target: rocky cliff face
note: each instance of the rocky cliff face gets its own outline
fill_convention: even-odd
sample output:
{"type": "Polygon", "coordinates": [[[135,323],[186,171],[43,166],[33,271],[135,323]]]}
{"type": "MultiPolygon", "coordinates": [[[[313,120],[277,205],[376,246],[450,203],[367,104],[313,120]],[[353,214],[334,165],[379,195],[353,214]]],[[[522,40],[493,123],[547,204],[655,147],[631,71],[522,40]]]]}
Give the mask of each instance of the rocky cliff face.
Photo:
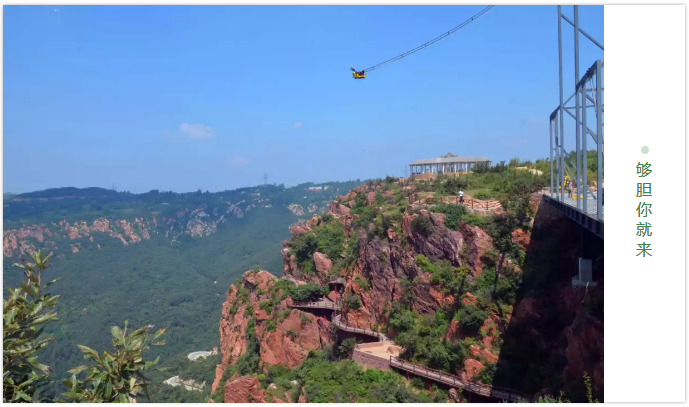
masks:
{"type": "MultiPolygon", "coordinates": [[[[159,235],[173,244],[185,235],[195,238],[204,237],[216,233],[219,225],[234,219],[241,219],[257,205],[252,201],[242,201],[235,203],[224,201],[221,207],[210,208],[205,204],[186,208],[167,216],[153,213],[148,217],[135,217],[131,219],[114,219],[103,216],[91,221],[82,220],[70,222],[64,219],[44,224],[29,224],[3,230],[3,257],[16,257],[25,252],[41,249],[49,251],[78,253],[80,249],[91,246],[100,250],[99,243],[106,239],[115,239],[125,246],[150,239],[154,235],[159,235]]],[[[297,216],[301,216],[305,213],[297,203],[284,206],[297,216]]],[[[313,204],[309,208],[309,212],[327,209],[313,204]]],[[[271,208],[273,205],[261,205],[265,208],[271,208]]],[[[21,198],[15,198],[20,203],[21,198]]]]}
{"type": "Polygon", "coordinates": [[[332,343],[330,331],[330,322],[324,316],[318,316],[287,307],[287,297],[284,283],[266,271],[249,271],[243,275],[242,279],[231,286],[223,306],[223,315],[220,325],[220,331],[222,362],[216,369],[216,379],[212,388],[213,392],[219,386],[223,373],[246,352],[252,334],[258,342],[261,365],[264,369],[277,365],[294,368],[300,365],[310,350],[322,349],[326,345],[332,343]]]}
{"type": "MultiPolygon", "coordinates": [[[[570,279],[577,274],[577,258],[581,256],[582,232],[578,226],[547,205],[541,205],[535,217],[534,230],[529,240],[524,267],[524,279],[514,307],[514,312],[506,331],[503,348],[495,378],[506,386],[523,388],[533,393],[557,395],[561,389],[571,400],[585,400],[584,375],[590,376],[594,396],[602,399],[604,387],[603,258],[603,245],[601,240],[585,232],[583,236],[588,240],[585,256],[594,260],[593,275],[596,285],[588,287],[573,287],[570,279]]],[[[518,241],[523,242],[524,237],[514,236],[518,241]]]]}
{"type": "MultiPolygon", "coordinates": [[[[431,283],[431,276],[415,264],[415,256],[424,255],[432,261],[447,260],[455,267],[466,266],[474,277],[480,275],[483,256],[489,251],[494,250],[491,238],[480,228],[463,225],[458,232],[445,226],[445,214],[432,213],[422,207],[410,208],[418,213],[406,211],[397,225],[393,223],[379,236],[366,232],[373,225],[353,226],[352,222],[360,216],[350,214],[357,196],[364,196],[367,207],[375,206],[376,191],[384,185],[362,186],[330,203],[328,215],[343,225],[345,236],[356,240],[358,251],[355,261],[331,274],[333,261],[320,252],[313,252],[314,273],[303,273],[290,249],[292,242],[283,242],[284,274],[300,281],[321,284],[325,284],[334,277],[343,277],[345,281],[343,296],[355,294],[360,298],[361,305],[358,310],[346,309],[347,322],[362,328],[385,327],[389,321],[389,313],[392,303],[401,301],[405,295],[403,281],[415,280],[410,294],[411,309],[422,314],[430,314],[453,304],[456,300],[452,295],[444,294],[438,285],[431,283]],[[429,228],[426,232],[413,230],[412,224],[416,218],[428,219],[429,228]]],[[[319,218],[313,218],[305,225],[291,228],[291,234],[293,238],[313,231],[319,224],[319,218]]]]}
{"type": "MultiPolygon", "coordinates": [[[[409,300],[411,309],[420,314],[434,314],[437,310],[451,308],[458,300],[432,281],[432,276],[415,264],[415,257],[422,254],[432,261],[447,260],[455,267],[467,267],[472,276],[480,276],[484,254],[493,249],[492,239],[480,228],[463,225],[460,230],[451,230],[445,224],[446,218],[444,214],[430,212],[422,207],[414,207],[399,216],[393,216],[388,228],[377,234],[369,232],[374,225],[363,225],[355,221],[361,216],[352,214],[352,209],[358,196],[364,197],[366,207],[376,207],[376,191],[383,188],[383,184],[360,187],[332,202],[325,217],[314,217],[304,224],[291,226],[292,240],[283,242],[284,278],[297,284],[316,284],[326,286],[334,278],[341,277],[345,281],[341,293],[334,289],[327,297],[336,301],[344,297],[357,296],[360,304],[357,310],[344,303],[343,312],[349,325],[383,331],[387,331],[392,304],[409,300]],[[316,233],[332,221],[340,224],[346,240],[345,247],[353,244],[357,248],[349,259],[343,259],[344,255],[331,259],[317,248],[309,256],[313,266],[305,271],[293,249],[300,236],[316,233]],[[429,229],[425,231],[416,230],[411,226],[418,217],[428,220],[429,229]]],[[[293,368],[300,364],[309,350],[331,343],[328,319],[293,310],[289,317],[278,323],[276,331],[267,333],[259,324],[269,315],[255,312],[257,332],[261,338],[261,361],[268,365],[283,365],[293,368]],[[285,332],[297,332],[298,339],[305,335],[309,340],[291,340],[285,332]],[[307,317],[311,322],[304,325],[298,322],[307,317]]],[[[224,306],[221,327],[221,345],[223,352],[223,365],[218,368],[219,375],[246,350],[245,332],[249,317],[243,314],[243,305],[237,306],[237,290],[233,285],[224,306]]],[[[256,311],[260,302],[266,300],[275,279],[265,271],[251,277],[246,274],[242,284],[249,290],[248,303],[256,311]]],[[[467,362],[468,375],[473,377],[482,357],[494,361],[495,357],[490,350],[494,341],[488,340],[476,346],[475,363],[467,362]]],[[[397,207],[391,194],[381,195],[386,197],[385,205],[397,207]]],[[[282,300],[273,312],[279,313],[286,309],[282,300]]],[[[486,320],[487,325],[499,316],[491,315],[486,320]]],[[[486,329],[485,335],[490,338],[495,332],[486,329]]],[[[457,336],[455,332],[447,332],[450,337],[457,336]]]]}
{"type": "MultiPolygon", "coordinates": [[[[257,336],[260,340],[260,358],[263,365],[281,365],[292,368],[300,365],[309,350],[320,349],[331,343],[328,316],[294,310],[282,317],[287,311],[285,293],[276,294],[274,290],[286,281],[296,285],[312,284],[328,287],[327,299],[342,301],[342,314],[348,324],[383,332],[394,339],[397,333],[390,327],[391,311],[395,304],[402,304],[417,315],[434,315],[439,311],[452,314],[460,308],[483,308],[476,332],[462,331],[463,317],[450,320],[443,338],[453,343],[461,342],[467,347],[463,362],[454,372],[465,380],[480,381],[487,377],[485,371],[501,367],[501,348],[512,318],[514,297],[486,307],[486,291],[470,292],[482,284],[493,281],[498,255],[493,240],[486,230],[460,221],[458,225],[449,225],[448,216],[427,205],[409,205],[404,198],[404,187],[380,183],[361,186],[331,202],[326,215],[312,217],[309,221],[290,227],[291,240],[283,242],[284,277],[279,280],[266,272],[245,275],[241,285],[249,294],[241,294],[242,288],[231,287],[224,307],[220,330],[224,363],[218,367],[215,388],[220,385],[221,374],[246,350],[246,331],[251,318],[255,319],[257,336]],[[276,305],[267,312],[259,312],[261,302],[270,300],[276,305]],[[466,276],[459,287],[448,287],[458,274],[466,276]],[[274,331],[266,330],[267,320],[277,320],[274,331]],[[438,270],[443,267],[451,271],[449,277],[438,270]],[[246,307],[253,307],[253,316],[245,314],[246,307]],[[336,279],[343,279],[344,285],[332,284],[336,279]],[[482,296],[481,304],[476,298],[482,296]]],[[[577,317],[564,330],[559,347],[547,351],[565,355],[568,361],[561,369],[572,380],[581,378],[582,371],[593,371],[595,387],[602,389],[602,324],[592,320],[582,309],[580,294],[570,294],[566,287],[561,295],[564,308],[577,317]]],[[[521,281],[521,263],[507,255],[503,271],[509,278],[500,275],[500,287],[521,281]]],[[[525,252],[531,247],[531,233],[518,228],[511,236],[514,246],[525,252]]],[[[524,321],[542,316],[532,312],[528,301],[521,301],[515,311],[524,321]]],[[[544,341],[544,333],[536,331],[524,341],[544,341]]]]}

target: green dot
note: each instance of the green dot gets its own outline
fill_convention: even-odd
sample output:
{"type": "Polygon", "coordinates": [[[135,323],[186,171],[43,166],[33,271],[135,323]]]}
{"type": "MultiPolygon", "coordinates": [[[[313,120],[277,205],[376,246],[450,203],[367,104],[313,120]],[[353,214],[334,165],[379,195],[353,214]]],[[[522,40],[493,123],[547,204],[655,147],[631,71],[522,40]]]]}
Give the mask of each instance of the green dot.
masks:
{"type": "Polygon", "coordinates": [[[644,145],[641,149],[642,154],[647,154],[649,151],[649,147],[645,146],[644,145]]]}

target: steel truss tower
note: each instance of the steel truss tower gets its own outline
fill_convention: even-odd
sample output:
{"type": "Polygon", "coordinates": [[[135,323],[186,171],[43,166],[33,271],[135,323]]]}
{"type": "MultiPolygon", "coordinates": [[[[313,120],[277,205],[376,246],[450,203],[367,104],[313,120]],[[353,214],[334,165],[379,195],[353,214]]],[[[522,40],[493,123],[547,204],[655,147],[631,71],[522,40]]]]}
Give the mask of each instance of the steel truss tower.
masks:
{"type": "Polygon", "coordinates": [[[561,6],[557,6],[558,20],[559,92],[559,105],[550,116],[550,155],[551,173],[550,196],[563,203],[574,207],[583,214],[602,222],[604,218],[603,205],[603,158],[604,146],[603,115],[604,111],[603,94],[603,70],[604,64],[602,60],[596,60],[581,78],[579,72],[579,39],[581,34],[602,50],[603,46],[579,26],[579,7],[575,5],[573,21],[563,14],[561,6]],[[564,101],[562,49],[562,20],[572,25],[574,32],[574,50],[575,80],[574,93],[564,101]],[[564,145],[564,113],[574,118],[576,147],[575,152],[575,163],[571,163],[564,145]],[[588,186],[588,146],[590,136],[596,151],[596,186],[594,190],[588,186]],[[565,196],[565,175],[573,181],[577,192],[574,197],[565,196]],[[595,122],[594,129],[589,128],[589,119],[595,122]]]}

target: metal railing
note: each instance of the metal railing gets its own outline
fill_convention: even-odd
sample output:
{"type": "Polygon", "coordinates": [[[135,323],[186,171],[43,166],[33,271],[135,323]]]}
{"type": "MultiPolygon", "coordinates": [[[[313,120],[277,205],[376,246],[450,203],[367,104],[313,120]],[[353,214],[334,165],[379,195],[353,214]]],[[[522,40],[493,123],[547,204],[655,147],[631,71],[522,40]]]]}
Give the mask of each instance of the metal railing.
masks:
{"type": "Polygon", "coordinates": [[[355,327],[348,324],[346,320],[343,321],[342,317],[340,312],[334,312],[332,320],[332,324],[338,328],[345,331],[354,333],[358,333],[378,338],[382,342],[389,340],[385,334],[370,329],[364,328],[355,327]]]}
{"type": "Polygon", "coordinates": [[[424,377],[447,385],[465,390],[469,392],[487,397],[491,397],[513,402],[526,401],[530,401],[529,397],[521,393],[506,389],[500,389],[489,385],[485,385],[473,382],[463,381],[458,377],[435,369],[405,361],[396,357],[390,356],[390,366],[409,372],[415,375],[424,377]]]}
{"type": "Polygon", "coordinates": [[[332,278],[327,282],[330,284],[337,284],[344,285],[345,283],[345,279],[341,277],[337,277],[339,278],[332,278]]]}
{"type": "MultiPolygon", "coordinates": [[[[529,401],[529,398],[523,394],[511,390],[498,388],[488,385],[484,385],[472,382],[462,381],[459,377],[421,365],[402,360],[397,357],[390,356],[390,365],[413,374],[420,376],[477,394],[509,401],[529,401]]],[[[352,333],[356,333],[374,337],[382,342],[389,341],[389,338],[383,333],[366,328],[361,328],[349,325],[340,312],[341,306],[340,302],[335,302],[322,300],[320,301],[290,301],[287,305],[293,308],[329,309],[334,311],[332,318],[332,324],[341,330],[352,333]]]]}
{"type": "Polygon", "coordinates": [[[332,320],[332,324],[344,331],[363,334],[377,338],[381,341],[385,341],[389,340],[385,334],[370,329],[357,327],[349,325],[346,320],[343,320],[340,312],[341,308],[341,302],[336,303],[331,301],[322,300],[320,301],[291,301],[287,303],[287,307],[296,308],[327,309],[335,311],[332,320]]]}
{"type": "Polygon", "coordinates": [[[336,303],[331,301],[322,300],[320,301],[291,301],[287,303],[287,307],[298,308],[326,309],[333,310],[341,310],[340,302],[336,303]]]}

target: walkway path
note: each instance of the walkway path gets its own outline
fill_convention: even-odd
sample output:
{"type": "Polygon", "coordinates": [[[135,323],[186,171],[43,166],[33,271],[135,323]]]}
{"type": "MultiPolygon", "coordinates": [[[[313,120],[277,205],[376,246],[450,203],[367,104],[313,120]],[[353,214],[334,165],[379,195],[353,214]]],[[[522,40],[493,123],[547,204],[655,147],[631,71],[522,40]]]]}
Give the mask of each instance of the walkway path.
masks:
{"type": "Polygon", "coordinates": [[[191,380],[180,380],[179,376],[174,376],[164,381],[164,383],[174,387],[181,386],[183,385],[186,390],[191,391],[201,391],[205,387],[206,381],[199,385],[195,381],[191,380]]]}
{"type": "Polygon", "coordinates": [[[287,303],[288,307],[295,308],[306,308],[317,309],[340,310],[341,308],[340,303],[336,303],[332,301],[328,300],[321,300],[319,301],[292,301],[287,303]]]}
{"type": "Polygon", "coordinates": [[[348,325],[346,320],[342,320],[341,312],[337,311],[333,313],[332,324],[336,326],[337,328],[347,332],[356,333],[362,334],[375,337],[381,342],[385,341],[389,341],[388,337],[382,333],[369,329],[364,328],[360,328],[348,325]]]}
{"type": "MultiPolygon", "coordinates": [[[[589,192],[587,195],[586,212],[587,215],[597,220],[597,201],[596,197],[593,193],[589,192]]],[[[564,199],[562,202],[571,207],[577,209],[577,200],[569,197],[566,192],[564,199]]],[[[602,208],[601,219],[604,219],[604,205],[602,208]]],[[[554,199],[559,200],[559,195],[554,194],[554,199]]],[[[577,210],[583,211],[583,201],[582,204],[582,208],[577,210]]]]}
{"type": "Polygon", "coordinates": [[[204,358],[209,356],[212,355],[212,352],[208,351],[198,351],[190,353],[187,356],[189,360],[194,361],[200,357],[204,357],[204,358]]]}
{"type": "Polygon", "coordinates": [[[332,322],[337,328],[347,332],[356,333],[372,336],[382,341],[390,340],[382,333],[369,329],[352,326],[347,323],[346,319],[343,319],[340,311],[341,309],[341,305],[338,301],[337,303],[327,300],[319,300],[321,301],[299,302],[294,301],[287,304],[288,306],[294,308],[319,309],[326,309],[335,311],[333,314],[332,322]]]}
{"type": "Polygon", "coordinates": [[[390,366],[413,374],[419,376],[476,394],[488,397],[496,398],[512,402],[526,402],[531,401],[529,397],[523,394],[507,389],[502,389],[488,385],[464,381],[458,377],[438,370],[432,369],[422,365],[416,364],[400,359],[397,357],[390,356],[390,366]]]}
{"type": "MultiPolygon", "coordinates": [[[[476,394],[488,397],[496,398],[509,401],[530,401],[529,397],[514,391],[476,383],[472,382],[462,381],[459,377],[420,365],[409,362],[398,358],[390,356],[390,366],[422,377],[476,394]]],[[[341,311],[341,304],[326,300],[319,301],[289,302],[287,305],[292,308],[317,309],[322,309],[333,310],[332,324],[342,331],[362,334],[375,337],[382,342],[391,340],[385,334],[370,329],[354,327],[350,325],[342,318],[341,311]]]]}

